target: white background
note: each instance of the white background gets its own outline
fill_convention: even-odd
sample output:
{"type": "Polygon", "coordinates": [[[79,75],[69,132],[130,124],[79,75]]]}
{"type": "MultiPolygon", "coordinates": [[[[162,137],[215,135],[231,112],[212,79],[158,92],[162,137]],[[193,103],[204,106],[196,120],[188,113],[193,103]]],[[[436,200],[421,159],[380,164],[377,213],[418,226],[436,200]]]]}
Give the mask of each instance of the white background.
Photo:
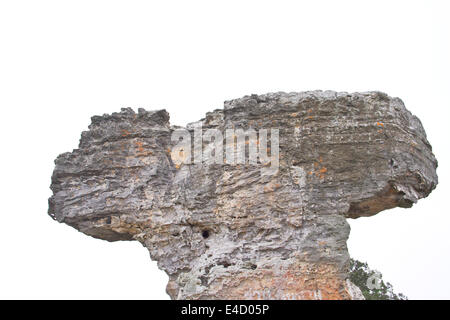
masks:
{"type": "Polygon", "coordinates": [[[0,1],[0,89],[1,141],[0,298],[149,298],[168,299],[164,289],[168,278],[150,259],[146,249],[136,242],[110,243],[88,237],[67,226],[56,222],[46,215],[50,181],[56,155],[76,148],[81,131],[86,130],[91,116],[118,111],[123,107],[154,109],[166,108],[171,113],[171,123],[181,125],[202,118],[207,111],[222,107],[223,101],[253,93],[323,89],[352,92],[356,91],[379,90],[402,98],[408,109],[421,119],[439,163],[439,185],[431,195],[410,209],[389,210],[374,217],[350,221],[352,229],[349,241],[350,254],[382,272],[385,279],[410,298],[450,298],[450,216],[448,211],[449,173],[450,23],[448,1],[436,1],[225,1],[33,1],[0,1]]]}

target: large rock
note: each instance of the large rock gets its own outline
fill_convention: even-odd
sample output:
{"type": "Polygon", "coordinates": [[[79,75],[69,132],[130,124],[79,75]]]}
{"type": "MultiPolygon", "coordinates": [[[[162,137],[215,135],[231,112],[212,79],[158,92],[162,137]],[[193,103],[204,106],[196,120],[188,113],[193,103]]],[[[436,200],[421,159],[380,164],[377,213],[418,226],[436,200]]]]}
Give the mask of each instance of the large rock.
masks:
{"type": "MultiPolygon", "coordinates": [[[[217,129],[225,135],[225,129],[279,129],[279,169],[272,171],[261,161],[237,165],[226,163],[180,164],[180,158],[187,159],[183,151],[172,152],[179,142],[172,140],[172,134],[181,128],[170,126],[168,112],[124,109],[119,113],[93,117],[88,131],[82,133],[79,148],[56,158],[51,188],[54,194],[49,200],[49,214],[59,222],[63,222],[90,236],[110,241],[137,240],[149,250],[151,256],[170,277],[166,292],[174,299],[349,299],[361,297],[359,290],[348,281],[349,256],[346,244],[350,229],[346,219],[373,215],[383,210],[398,207],[409,207],[419,199],[427,196],[437,185],[436,161],[420,121],[407,110],[401,100],[378,92],[344,93],[315,91],[298,93],[276,93],[249,96],[225,102],[225,108],[207,114],[205,119],[187,127],[195,142],[194,129],[201,125],[204,134],[209,129],[217,129]]],[[[214,144],[209,137],[202,142],[204,151],[214,144]]],[[[275,154],[276,143],[271,142],[269,153],[275,154]]],[[[231,143],[225,140],[224,148],[231,143]]]]}

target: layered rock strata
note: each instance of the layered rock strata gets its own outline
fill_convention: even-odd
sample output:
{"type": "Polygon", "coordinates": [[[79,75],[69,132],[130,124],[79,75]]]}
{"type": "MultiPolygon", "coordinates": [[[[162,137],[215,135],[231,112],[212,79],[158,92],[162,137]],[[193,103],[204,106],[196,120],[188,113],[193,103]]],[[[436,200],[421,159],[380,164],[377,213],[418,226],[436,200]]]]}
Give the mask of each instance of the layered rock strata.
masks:
{"type": "Polygon", "coordinates": [[[169,114],[164,110],[152,111],[124,109],[118,113],[93,117],[89,130],[82,133],[79,148],[59,156],[53,173],[51,188],[54,194],[49,200],[49,213],[55,220],[65,223],[90,236],[110,241],[137,240],[148,249],[151,257],[170,276],[167,291],[172,299],[361,299],[360,291],[348,281],[349,256],[346,244],[350,230],[347,218],[367,217],[394,207],[409,207],[429,194],[437,184],[436,161],[420,121],[407,110],[401,100],[379,92],[345,93],[315,91],[296,93],[275,93],[248,96],[225,102],[224,108],[208,113],[204,119],[183,129],[169,124],[169,114]],[[227,130],[257,131],[257,151],[278,156],[276,171],[260,159],[240,163],[208,161],[209,147],[217,142],[205,133],[211,129],[222,132],[224,150],[236,141],[225,139],[227,130]],[[182,129],[191,136],[192,150],[173,152],[180,140],[173,139],[174,132],[182,129]],[[262,147],[259,142],[261,130],[277,129],[279,140],[262,147]],[[201,163],[194,163],[194,153],[199,151],[203,158],[201,163]],[[204,133],[200,141],[194,130],[204,133]]]}

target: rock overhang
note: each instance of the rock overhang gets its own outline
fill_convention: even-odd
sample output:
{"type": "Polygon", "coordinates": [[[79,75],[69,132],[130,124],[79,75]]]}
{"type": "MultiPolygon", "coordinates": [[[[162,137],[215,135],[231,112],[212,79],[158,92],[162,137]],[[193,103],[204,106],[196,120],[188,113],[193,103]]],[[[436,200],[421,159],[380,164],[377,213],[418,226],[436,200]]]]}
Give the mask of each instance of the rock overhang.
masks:
{"type": "MultiPolygon", "coordinates": [[[[300,93],[275,93],[248,96],[224,102],[224,108],[208,113],[204,119],[186,127],[195,142],[194,131],[201,124],[200,133],[213,129],[224,132],[228,129],[263,129],[276,128],[279,132],[279,167],[276,174],[262,174],[261,163],[232,165],[226,163],[209,165],[190,163],[175,164],[172,150],[178,142],[171,139],[172,132],[183,128],[169,125],[169,115],[165,110],[153,111],[123,109],[118,113],[93,117],[88,131],[82,133],[79,149],[58,156],[52,179],[53,196],[49,200],[49,214],[57,220],[68,224],[89,235],[110,241],[123,240],[137,240],[147,247],[152,257],[169,276],[168,291],[172,298],[352,298],[347,279],[348,254],[346,245],[349,229],[346,219],[372,215],[393,207],[408,207],[430,193],[437,186],[436,161],[420,121],[407,110],[401,100],[379,92],[347,93],[313,91],[300,93]]],[[[213,142],[201,140],[201,148],[206,149],[213,142]]]]}

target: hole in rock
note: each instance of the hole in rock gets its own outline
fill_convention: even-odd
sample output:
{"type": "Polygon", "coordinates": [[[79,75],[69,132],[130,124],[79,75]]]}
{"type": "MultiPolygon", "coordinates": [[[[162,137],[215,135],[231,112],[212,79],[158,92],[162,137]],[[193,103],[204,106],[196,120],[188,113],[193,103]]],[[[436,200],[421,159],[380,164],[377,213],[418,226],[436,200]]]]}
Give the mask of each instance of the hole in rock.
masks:
{"type": "Polygon", "coordinates": [[[210,235],[208,230],[203,230],[202,233],[202,237],[205,239],[207,239],[209,236],[210,235]]]}

